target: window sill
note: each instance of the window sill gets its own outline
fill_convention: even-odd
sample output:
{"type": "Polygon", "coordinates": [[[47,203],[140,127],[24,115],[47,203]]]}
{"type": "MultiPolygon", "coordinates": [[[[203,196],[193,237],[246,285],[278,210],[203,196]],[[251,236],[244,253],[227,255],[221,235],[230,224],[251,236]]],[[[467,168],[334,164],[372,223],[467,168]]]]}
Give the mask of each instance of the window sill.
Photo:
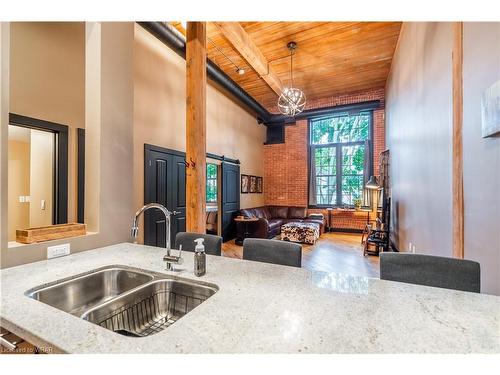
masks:
{"type": "Polygon", "coordinates": [[[7,244],[8,249],[11,249],[24,248],[28,246],[47,245],[51,246],[49,245],[56,243],[60,243],[66,241],[71,241],[72,239],[86,237],[95,235],[99,232],[91,232],[87,231],[85,235],[69,237],[51,240],[39,242],[36,242],[28,244],[22,243],[15,241],[9,241],[7,244]]]}

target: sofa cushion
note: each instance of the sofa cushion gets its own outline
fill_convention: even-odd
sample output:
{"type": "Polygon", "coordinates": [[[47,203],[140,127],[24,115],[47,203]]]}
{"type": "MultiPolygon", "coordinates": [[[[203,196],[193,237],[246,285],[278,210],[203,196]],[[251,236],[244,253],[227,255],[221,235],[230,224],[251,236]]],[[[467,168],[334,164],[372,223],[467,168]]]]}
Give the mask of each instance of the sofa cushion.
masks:
{"type": "Polygon", "coordinates": [[[273,218],[277,218],[284,219],[288,218],[288,207],[286,206],[275,206],[273,210],[275,212],[271,213],[273,214],[273,218]]]}
{"type": "Polygon", "coordinates": [[[242,209],[240,210],[240,214],[246,217],[251,218],[270,218],[269,210],[268,207],[264,206],[265,207],[248,208],[242,209]]]}
{"type": "Polygon", "coordinates": [[[321,213],[312,213],[308,216],[308,220],[309,219],[324,220],[324,215],[321,213]]]}
{"type": "Polygon", "coordinates": [[[286,218],[288,219],[283,219],[283,223],[286,224],[286,223],[295,222],[299,223],[305,221],[302,219],[298,219],[290,218],[286,218]]]}
{"type": "Polygon", "coordinates": [[[273,218],[271,214],[270,210],[268,206],[263,206],[265,207],[261,207],[261,211],[263,215],[263,217],[267,219],[271,219],[273,218]]]}
{"type": "Polygon", "coordinates": [[[307,211],[306,207],[290,207],[288,211],[288,218],[295,219],[302,219],[306,218],[307,214],[307,211]]]}
{"type": "Polygon", "coordinates": [[[268,219],[269,229],[272,231],[278,228],[280,228],[283,223],[283,220],[279,219],[270,219],[269,221],[268,219]]]}
{"type": "Polygon", "coordinates": [[[268,209],[270,213],[270,218],[278,217],[276,215],[276,210],[277,206],[268,206],[268,209]]]}
{"type": "Polygon", "coordinates": [[[253,218],[254,216],[254,212],[252,208],[245,208],[240,210],[240,215],[242,215],[247,218],[253,218]]]}
{"type": "Polygon", "coordinates": [[[254,213],[254,216],[258,218],[266,218],[265,213],[263,207],[258,207],[253,209],[254,213]]]}
{"type": "Polygon", "coordinates": [[[324,221],[322,220],[316,219],[312,219],[308,218],[308,219],[303,220],[303,222],[308,223],[316,223],[320,225],[320,226],[324,225],[324,221]]]}

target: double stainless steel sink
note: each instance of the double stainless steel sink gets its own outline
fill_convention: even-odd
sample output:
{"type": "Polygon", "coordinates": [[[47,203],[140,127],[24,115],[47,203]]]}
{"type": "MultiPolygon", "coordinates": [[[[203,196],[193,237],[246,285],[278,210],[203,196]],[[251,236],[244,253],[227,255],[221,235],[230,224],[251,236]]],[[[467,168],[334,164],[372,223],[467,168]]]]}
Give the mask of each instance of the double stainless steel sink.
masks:
{"type": "Polygon", "coordinates": [[[158,273],[125,266],[108,266],[52,283],[40,286],[29,290],[25,293],[27,296],[120,334],[132,337],[144,337],[163,330],[188,313],[218,291],[217,285],[183,279],[158,273]]]}

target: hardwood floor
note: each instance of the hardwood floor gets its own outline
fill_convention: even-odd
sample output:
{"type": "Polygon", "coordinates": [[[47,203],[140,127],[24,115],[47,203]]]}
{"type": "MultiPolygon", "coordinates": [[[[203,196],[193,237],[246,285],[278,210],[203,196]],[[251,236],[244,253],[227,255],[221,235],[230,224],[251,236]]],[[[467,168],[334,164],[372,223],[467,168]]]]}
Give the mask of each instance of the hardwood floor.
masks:
{"type": "MultiPolygon", "coordinates": [[[[379,258],[376,256],[363,257],[363,248],[360,243],[361,235],[344,233],[324,233],[314,245],[307,245],[303,244],[302,267],[311,270],[316,270],[330,272],[335,272],[359,276],[374,277],[379,278],[379,258]]],[[[243,247],[235,244],[233,240],[223,244],[222,249],[223,256],[238,258],[242,259],[243,247]]]]}

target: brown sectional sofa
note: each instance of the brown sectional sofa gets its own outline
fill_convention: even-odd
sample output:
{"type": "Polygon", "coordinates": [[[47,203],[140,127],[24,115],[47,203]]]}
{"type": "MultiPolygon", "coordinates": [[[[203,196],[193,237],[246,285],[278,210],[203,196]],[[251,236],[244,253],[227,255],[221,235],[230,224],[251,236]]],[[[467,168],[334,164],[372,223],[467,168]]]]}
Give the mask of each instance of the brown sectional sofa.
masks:
{"type": "MultiPolygon", "coordinates": [[[[251,222],[247,224],[248,232],[251,234],[247,237],[258,238],[272,238],[279,234],[283,224],[290,222],[308,222],[320,224],[320,235],[323,233],[326,225],[325,219],[320,216],[309,217],[307,213],[307,207],[273,206],[262,206],[260,207],[241,209],[239,214],[249,218],[258,218],[259,220],[255,222],[251,222]]],[[[242,238],[244,227],[238,223],[238,236],[242,238]]]]}

